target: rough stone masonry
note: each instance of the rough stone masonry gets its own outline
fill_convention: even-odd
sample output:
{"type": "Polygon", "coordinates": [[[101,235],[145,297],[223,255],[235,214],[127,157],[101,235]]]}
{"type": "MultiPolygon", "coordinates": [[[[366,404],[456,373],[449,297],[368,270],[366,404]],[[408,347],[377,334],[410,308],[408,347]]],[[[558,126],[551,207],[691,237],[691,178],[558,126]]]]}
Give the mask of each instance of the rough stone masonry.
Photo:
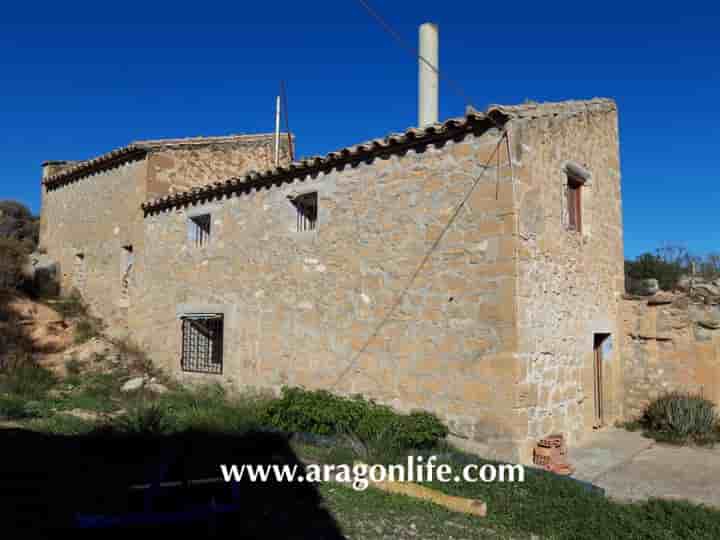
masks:
{"type": "Polygon", "coordinates": [[[326,389],[345,394],[360,393],[403,410],[418,408],[434,411],[451,426],[451,432],[485,446],[489,456],[528,462],[536,438],[558,431],[566,434],[571,444],[592,428],[622,416],[624,395],[620,309],[623,291],[623,245],[617,108],[612,99],[494,107],[421,129],[412,129],[319,157],[290,163],[286,146],[280,168],[271,166],[272,142],[269,136],[141,142],[84,163],[46,163],[43,185],[42,245],[60,265],[64,292],[77,288],[100,315],[120,326],[167,371],[189,381],[219,381],[240,389],[280,389],[284,384],[326,389]],[[184,371],[188,365],[210,366],[210,372],[184,371]]]}

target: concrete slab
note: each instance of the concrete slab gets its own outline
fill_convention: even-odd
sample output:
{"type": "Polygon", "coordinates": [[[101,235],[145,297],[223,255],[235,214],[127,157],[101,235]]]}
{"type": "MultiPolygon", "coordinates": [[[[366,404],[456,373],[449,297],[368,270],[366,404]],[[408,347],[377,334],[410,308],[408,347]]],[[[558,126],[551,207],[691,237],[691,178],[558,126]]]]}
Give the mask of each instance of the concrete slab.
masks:
{"type": "Polygon", "coordinates": [[[720,448],[709,449],[664,445],[645,438],[639,433],[633,433],[614,428],[610,428],[595,433],[578,447],[569,449],[570,462],[577,468],[574,477],[588,481],[606,490],[607,496],[620,500],[644,500],[649,498],[684,499],[720,508],[720,448]]]}
{"type": "Polygon", "coordinates": [[[589,436],[578,446],[569,448],[569,456],[570,462],[576,470],[573,476],[579,479],[592,482],[609,471],[631,460],[637,455],[650,448],[655,444],[653,440],[642,437],[641,433],[631,432],[616,428],[607,428],[594,432],[589,436]]]}

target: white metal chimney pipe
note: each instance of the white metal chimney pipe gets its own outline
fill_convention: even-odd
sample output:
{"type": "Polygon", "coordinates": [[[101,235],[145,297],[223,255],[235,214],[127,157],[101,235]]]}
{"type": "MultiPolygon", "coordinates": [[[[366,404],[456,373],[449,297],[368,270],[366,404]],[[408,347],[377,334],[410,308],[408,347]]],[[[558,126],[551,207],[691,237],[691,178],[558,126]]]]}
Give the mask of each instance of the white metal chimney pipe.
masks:
{"type": "Polygon", "coordinates": [[[434,123],[438,122],[439,96],[439,43],[438,26],[433,23],[424,23],[419,28],[419,88],[418,121],[419,127],[425,127],[434,123]]]}

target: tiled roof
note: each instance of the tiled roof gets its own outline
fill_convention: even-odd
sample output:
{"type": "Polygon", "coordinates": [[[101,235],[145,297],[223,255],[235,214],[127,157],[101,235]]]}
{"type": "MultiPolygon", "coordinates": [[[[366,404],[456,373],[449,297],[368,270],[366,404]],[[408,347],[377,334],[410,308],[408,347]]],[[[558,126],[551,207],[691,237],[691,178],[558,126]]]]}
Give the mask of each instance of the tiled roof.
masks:
{"type": "Polygon", "coordinates": [[[392,134],[360,144],[344,148],[321,157],[317,156],[307,158],[282,166],[259,172],[253,171],[242,177],[236,177],[151,200],[143,204],[142,208],[146,214],[181,205],[204,200],[246,189],[252,186],[266,184],[281,179],[294,178],[377,155],[392,153],[419,143],[430,143],[436,140],[446,140],[462,133],[466,133],[483,125],[489,127],[503,122],[511,118],[520,118],[527,119],[556,116],[571,116],[592,111],[608,111],[616,109],[614,101],[609,99],[595,98],[590,100],[570,101],[555,103],[530,103],[514,106],[491,105],[485,113],[469,108],[464,117],[454,118],[422,128],[410,128],[402,133],[392,134]]]}
{"type": "Polygon", "coordinates": [[[76,162],[66,169],[56,174],[43,179],[42,184],[52,188],[62,185],[92,173],[133,159],[142,158],[147,152],[164,148],[191,146],[199,146],[211,144],[224,144],[242,142],[249,142],[266,140],[275,136],[271,134],[249,134],[222,136],[199,137],[137,141],[89,160],[76,162]]]}

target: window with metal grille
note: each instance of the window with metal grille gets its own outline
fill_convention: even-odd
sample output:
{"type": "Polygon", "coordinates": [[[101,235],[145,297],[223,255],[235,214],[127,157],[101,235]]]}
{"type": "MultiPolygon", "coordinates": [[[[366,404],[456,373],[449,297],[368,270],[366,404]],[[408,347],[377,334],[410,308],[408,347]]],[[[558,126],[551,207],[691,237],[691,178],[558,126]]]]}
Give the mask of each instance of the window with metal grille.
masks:
{"type": "Polygon", "coordinates": [[[293,205],[295,206],[297,214],[297,232],[308,231],[316,230],[318,211],[318,196],[317,192],[314,192],[301,195],[293,199],[293,205]]]}
{"type": "Polygon", "coordinates": [[[188,227],[189,225],[188,233],[189,239],[197,248],[205,245],[209,242],[211,231],[211,214],[206,214],[204,215],[196,216],[189,218],[188,227]]]}
{"type": "Polygon", "coordinates": [[[568,224],[568,229],[574,231],[581,232],[582,228],[582,198],[581,193],[583,182],[571,176],[568,176],[567,189],[568,224]]]}
{"type": "Polygon", "coordinates": [[[186,316],[182,318],[182,345],[181,366],[183,371],[221,374],[223,363],[223,314],[210,314],[208,315],[198,315],[186,316]]]}

